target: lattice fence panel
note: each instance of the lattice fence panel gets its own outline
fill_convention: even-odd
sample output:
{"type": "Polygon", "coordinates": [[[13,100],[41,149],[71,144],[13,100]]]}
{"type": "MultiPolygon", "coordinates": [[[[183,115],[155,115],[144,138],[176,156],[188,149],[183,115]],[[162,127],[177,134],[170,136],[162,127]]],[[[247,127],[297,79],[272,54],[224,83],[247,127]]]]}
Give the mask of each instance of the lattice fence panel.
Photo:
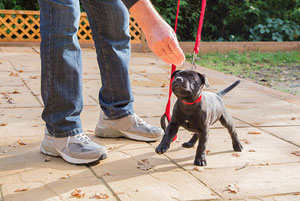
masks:
{"type": "MultiPolygon", "coordinates": [[[[12,41],[31,42],[40,41],[40,25],[39,23],[40,19],[40,15],[39,11],[32,11],[10,10],[0,10],[0,42],[5,41],[7,42],[12,41]]],[[[91,43],[93,42],[91,30],[89,24],[86,13],[82,13],[81,15],[78,33],[78,37],[80,42],[84,42],[91,43]]],[[[131,39],[132,43],[141,43],[142,39],[142,32],[135,21],[131,16],[130,21],[130,29],[131,39]]]]}

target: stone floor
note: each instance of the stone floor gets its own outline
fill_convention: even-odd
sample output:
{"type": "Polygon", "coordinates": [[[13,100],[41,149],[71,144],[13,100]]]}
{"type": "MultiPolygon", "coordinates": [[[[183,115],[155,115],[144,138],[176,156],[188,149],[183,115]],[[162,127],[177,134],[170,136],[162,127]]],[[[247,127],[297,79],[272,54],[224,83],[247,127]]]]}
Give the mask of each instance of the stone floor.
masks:
{"type": "MultiPolygon", "coordinates": [[[[190,134],[181,128],[177,139],[166,154],[158,155],[153,151],[158,143],[145,143],[121,139],[101,139],[94,136],[93,131],[100,110],[97,99],[100,82],[95,51],[91,49],[83,49],[84,107],[82,119],[85,132],[96,142],[107,146],[110,154],[107,159],[94,166],[79,166],[68,164],[60,158],[45,156],[39,152],[39,146],[43,136],[44,122],[40,119],[43,106],[40,93],[40,63],[38,47],[0,47],[0,201],[79,200],[71,195],[76,188],[86,194],[81,200],[98,200],[95,195],[101,196],[108,200],[128,200],[133,201],[149,200],[153,201],[180,200],[240,200],[287,201],[300,200],[300,98],[260,86],[245,80],[224,98],[224,102],[232,115],[244,147],[243,153],[235,154],[232,149],[230,138],[226,130],[218,123],[212,127],[208,143],[207,156],[208,165],[203,168],[197,168],[192,164],[196,148],[186,149],[180,145],[190,137],[190,134]],[[141,161],[148,161],[153,167],[147,171],[138,168],[141,161]],[[258,134],[248,134],[254,131],[258,134]]],[[[170,67],[164,64],[151,54],[132,53],[130,73],[135,101],[135,112],[152,124],[158,125],[167,100],[170,67]]],[[[238,78],[200,67],[196,69],[207,75],[211,86],[209,90],[215,91],[223,88],[238,78]]],[[[180,68],[189,68],[188,64],[180,68]]]]}

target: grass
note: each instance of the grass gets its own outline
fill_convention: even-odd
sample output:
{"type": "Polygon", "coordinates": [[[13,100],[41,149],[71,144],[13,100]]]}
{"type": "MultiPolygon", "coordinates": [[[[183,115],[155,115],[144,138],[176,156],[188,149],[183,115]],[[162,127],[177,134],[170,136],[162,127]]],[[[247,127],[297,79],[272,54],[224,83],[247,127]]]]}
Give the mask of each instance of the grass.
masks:
{"type": "MultiPolygon", "coordinates": [[[[269,86],[279,90],[291,93],[300,95],[300,51],[293,51],[291,52],[249,52],[245,53],[231,52],[225,54],[219,53],[214,53],[199,55],[196,61],[197,64],[204,67],[212,69],[229,74],[232,74],[239,77],[253,80],[260,84],[269,86]],[[292,88],[297,88],[295,90],[292,88]]],[[[191,56],[187,55],[188,60],[191,61],[191,56]]]]}

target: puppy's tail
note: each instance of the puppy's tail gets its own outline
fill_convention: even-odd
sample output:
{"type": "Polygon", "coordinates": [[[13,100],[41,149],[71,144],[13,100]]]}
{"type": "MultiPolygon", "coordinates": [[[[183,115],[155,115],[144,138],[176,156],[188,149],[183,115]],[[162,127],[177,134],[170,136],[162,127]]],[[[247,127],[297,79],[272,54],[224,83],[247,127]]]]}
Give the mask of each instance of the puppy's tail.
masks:
{"type": "Polygon", "coordinates": [[[222,97],[238,85],[241,81],[242,80],[238,80],[226,88],[218,92],[217,93],[218,96],[222,97]]]}

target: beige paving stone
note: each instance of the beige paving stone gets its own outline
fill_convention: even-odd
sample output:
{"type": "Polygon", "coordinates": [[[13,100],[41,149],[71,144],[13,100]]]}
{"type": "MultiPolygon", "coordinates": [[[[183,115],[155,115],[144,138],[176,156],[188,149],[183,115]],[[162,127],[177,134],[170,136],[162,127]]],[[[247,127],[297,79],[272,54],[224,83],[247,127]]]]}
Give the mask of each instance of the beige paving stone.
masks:
{"type": "MultiPolygon", "coordinates": [[[[207,160],[207,165],[204,169],[215,168],[233,167],[237,168],[242,167],[246,164],[248,165],[269,164],[299,162],[300,158],[290,153],[300,149],[296,146],[281,140],[262,131],[261,134],[255,135],[248,134],[249,131],[255,131],[258,129],[252,128],[238,128],[237,131],[242,144],[245,149],[241,152],[234,152],[232,146],[231,138],[225,129],[211,129],[207,145],[207,149],[209,152],[206,158],[207,160]],[[233,156],[234,153],[239,153],[238,157],[233,156]],[[252,152],[253,149],[256,152],[252,152]]],[[[187,170],[193,170],[194,166],[193,163],[196,152],[196,146],[192,148],[188,149],[181,146],[182,143],[190,139],[191,135],[189,132],[181,131],[178,136],[178,140],[172,143],[170,150],[165,154],[170,158],[181,166],[187,170]]],[[[156,147],[159,142],[152,145],[156,147]]]]}
{"type": "Polygon", "coordinates": [[[152,200],[160,201],[173,200],[213,200],[218,198],[213,192],[189,174],[183,171],[179,171],[177,172],[157,172],[149,174],[141,175],[125,175],[117,177],[116,176],[106,177],[104,178],[107,183],[111,186],[114,191],[123,193],[117,196],[122,200],[152,200]]]}
{"type": "Polygon", "coordinates": [[[29,136],[33,136],[40,135],[44,133],[44,123],[41,117],[42,112],[42,108],[3,108],[0,112],[0,123],[7,123],[7,125],[5,126],[1,126],[0,129],[0,137],[14,137],[23,136],[21,137],[29,136]]]}
{"type": "Polygon", "coordinates": [[[7,86],[3,87],[0,87],[0,103],[1,107],[11,108],[16,107],[41,107],[41,105],[39,102],[31,93],[25,86],[11,86],[5,87],[7,86]],[[11,99],[9,102],[8,100],[11,98],[11,99]]]}
{"type": "Polygon", "coordinates": [[[14,67],[17,71],[21,70],[25,72],[40,72],[41,66],[40,57],[38,54],[34,53],[21,53],[17,54],[14,54],[11,58],[10,56],[10,60],[14,67]],[[18,59],[15,58],[17,57],[18,59]]]}
{"type": "Polygon", "coordinates": [[[134,108],[136,113],[142,116],[146,116],[151,117],[156,116],[160,116],[164,113],[165,109],[165,105],[166,105],[167,101],[166,99],[160,96],[146,96],[136,95],[135,98],[134,104],[134,108]]]}
{"type": "MultiPolygon", "coordinates": [[[[298,201],[300,200],[300,196],[296,193],[292,193],[288,195],[271,196],[265,197],[261,197],[250,199],[252,198],[247,199],[243,199],[244,200],[253,201],[298,201]]],[[[242,200],[242,199],[238,199],[238,200],[242,200]]]]}
{"type": "Polygon", "coordinates": [[[291,127],[291,126],[289,127],[263,127],[262,129],[271,133],[279,137],[296,144],[299,146],[300,146],[300,126],[291,127]]]}
{"type": "Polygon", "coordinates": [[[13,71],[15,71],[15,70],[9,61],[9,59],[4,56],[3,53],[1,53],[0,58],[0,69],[1,75],[5,75],[5,73],[3,72],[9,73],[13,71]]]}
{"type": "Polygon", "coordinates": [[[290,163],[274,165],[267,166],[263,166],[247,167],[238,171],[233,168],[221,168],[206,170],[203,172],[199,172],[193,171],[192,174],[206,183],[209,187],[213,189],[224,198],[235,198],[252,196],[273,195],[283,194],[290,193],[299,192],[300,186],[299,182],[300,176],[300,172],[298,171],[300,167],[300,162],[296,163],[290,163]],[[240,191],[236,194],[226,191],[226,187],[231,184],[236,184],[240,191]]]}
{"type": "Polygon", "coordinates": [[[24,85],[24,84],[20,78],[19,77],[15,77],[9,76],[12,71],[7,71],[9,72],[1,72],[0,75],[0,87],[7,86],[20,86],[24,85]]]}
{"type": "Polygon", "coordinates": [[[151,173],[159,171],[160,172],[177,171],[179,170],[175,164],[170,161],[164,156],[158,155],[154,152],[154,148],[147,143],[134,141],[120,138],[121,139],[106,139],[95,137],[92,138],[96,143],[105,145],[108,149],[108,159],[101,161],[99,165],[93,166],[92,169],[96,172],[97,176],[110,176],[130,177],[130,175],[142,175],[151,173]],[[153,168],[147,171],[139,169],[139,164],[137,163],[147,159],[153,168]]]}
{"type": "Polygon", "coordinates": [[[2,52],[15,53],[35,53],[35,51],[30,47],[24,47],[8,46],[1,46],[0,48],[2,52]]]}

